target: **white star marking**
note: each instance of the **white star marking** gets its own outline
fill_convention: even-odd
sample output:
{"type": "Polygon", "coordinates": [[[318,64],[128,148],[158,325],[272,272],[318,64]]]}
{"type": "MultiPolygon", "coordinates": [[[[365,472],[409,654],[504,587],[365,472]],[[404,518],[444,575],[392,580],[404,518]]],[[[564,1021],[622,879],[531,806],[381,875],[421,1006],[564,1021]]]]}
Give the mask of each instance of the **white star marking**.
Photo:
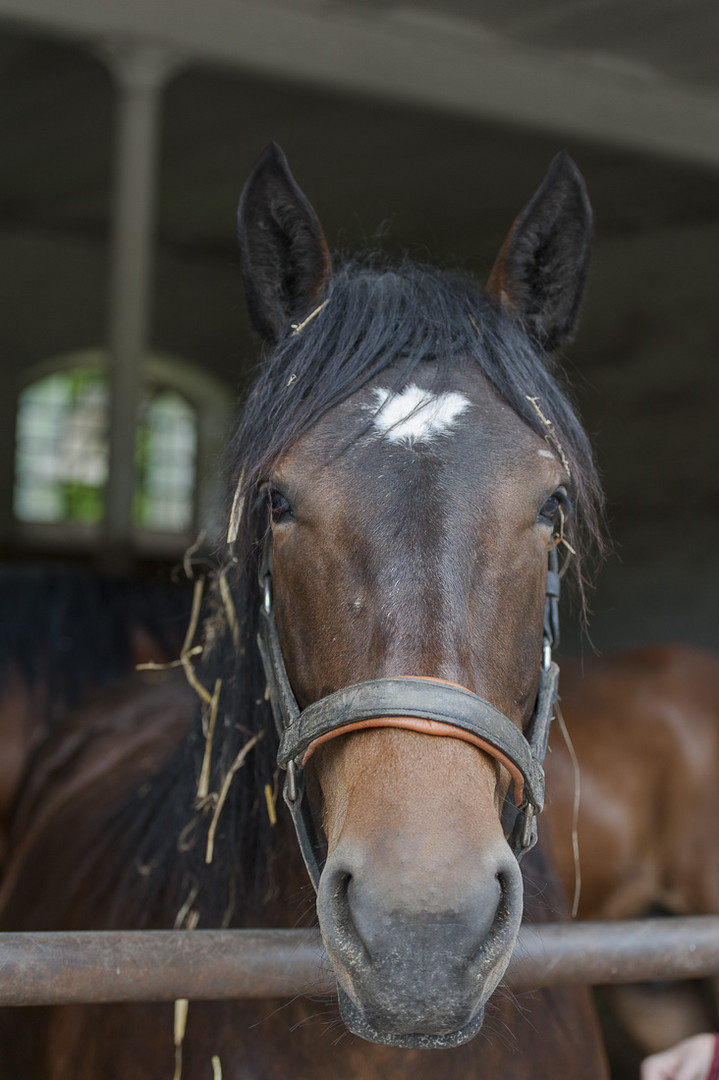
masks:
{"type": "Polygon", "coordinates": [[[375,388],[373,392],[375,413],[373,423],[378,434],[392,442],[410,447],[417,443],[430,441],[436,437],[450,432],[459,417],[472,404],[464,395],[453,392],[434,393],[409,383],[402,391],[396,393],[384,388],[375,388]]]}

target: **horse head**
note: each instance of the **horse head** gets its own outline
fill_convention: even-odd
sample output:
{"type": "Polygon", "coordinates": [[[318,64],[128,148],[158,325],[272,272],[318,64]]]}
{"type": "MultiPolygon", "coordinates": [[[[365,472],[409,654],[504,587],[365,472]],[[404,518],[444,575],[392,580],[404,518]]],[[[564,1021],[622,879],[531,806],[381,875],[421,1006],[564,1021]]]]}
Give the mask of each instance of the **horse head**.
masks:
{"type": "Polygon", "coordinates": [[[269,525],[255,530],[263,593],[260,635],[280,738],[280,763],[288,769],[287,797],[316,888],[321,933],[337,976],[343,1018],[352,1032],[395,1046],[453,1046],[471,1038],[481,1026],[485,1004],[509,963],[522,913],[522,882],[517,856],[533,842],[533,815],[542,808],[541,759],[556,681],[550,654],[556,578],[552,552],[573,530],[572,502],[586,503],[592,462],[579,424],[545,365],[545,354],[563,344],[573,332],[587,268],[592,219],[582,179],[567,155],[558,155],[536,194],[515,222],[484,288],[425,267],[362,264],[333,268],[319,220],[289,172],[284,156],[273,145],[255,167],[242,196],[238,223],[250,317],[271,348],[260,397],[266,413],[253,422],[271,431],[271,447],[255,470],[243,474],[232,517],[250,502],[269,525]],[[508,843],[501,817],[508,792],[520,808],[520,826],[508,843]]]}

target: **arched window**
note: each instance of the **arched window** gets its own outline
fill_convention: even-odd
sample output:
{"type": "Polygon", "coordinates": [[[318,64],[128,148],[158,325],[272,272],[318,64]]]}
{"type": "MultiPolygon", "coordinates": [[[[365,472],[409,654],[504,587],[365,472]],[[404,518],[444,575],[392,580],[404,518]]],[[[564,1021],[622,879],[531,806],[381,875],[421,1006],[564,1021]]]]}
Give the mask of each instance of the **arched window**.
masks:
{"type": "MultiPolygon", "coordinates": [[[[44,365],[18,394],[13,514],[24,526],[95,534],[104,520],[109,450],[109,385],[106,354],[100,350],[91,350],[44,365]]],[[[179,545],[201,528],[214,534],[213,512],[218,503],[216,456],[224,439],[230,413],[230,394],[219,380],[176,358],[153,356],[146,362],[139,408],[135,450],[135,484],[131,522],[138,544],[149,548],[174,547],[173,534],[179,545]]]]}

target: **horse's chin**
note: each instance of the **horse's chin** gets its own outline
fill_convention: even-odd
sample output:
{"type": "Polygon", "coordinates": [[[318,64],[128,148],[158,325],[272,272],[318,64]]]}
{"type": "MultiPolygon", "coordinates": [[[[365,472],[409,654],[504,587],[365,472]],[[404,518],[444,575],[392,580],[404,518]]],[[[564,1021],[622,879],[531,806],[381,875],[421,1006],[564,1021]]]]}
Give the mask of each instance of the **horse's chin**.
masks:
{"type": "Polygon", "coordinates": [[[484,1018],[484,1005],[480,1006],[477,1012],[470,1021],[457,1030],[445,1033],[431,1034],[419,1032],[395,1033],[378,1030],[368,1023],[352,1000],[339,986],[338,993],[341,1016],[346,1026],[351,1033],[371,1042],[396,1048],[413,1049],[450,1049],[461,1045],[469,1041],[477,1035],[482,1026],[484,1018]]]}

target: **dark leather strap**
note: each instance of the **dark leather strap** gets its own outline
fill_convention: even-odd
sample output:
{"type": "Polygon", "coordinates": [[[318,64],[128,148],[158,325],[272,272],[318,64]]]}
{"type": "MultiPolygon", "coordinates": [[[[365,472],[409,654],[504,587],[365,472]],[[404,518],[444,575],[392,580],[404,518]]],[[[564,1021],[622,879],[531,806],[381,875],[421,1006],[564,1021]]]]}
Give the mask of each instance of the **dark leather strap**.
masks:
{"type": "Polygon", "coordinates": [[[560,640],[559,615],[558,605],[560,593],[561,580],[559,572],[559,560],[556,546],[549,550],[546,590],[544,625],[544,637],[553,650],[559,646],[560,640]]]}
{"type": "Polygon", "coordinates": [[[284,663],[274,612],[272,608],[268,611],[264,605],[260,611],[258,638],[258,645],[266,676],[275,724],[280,740],[285,731],[297,724],[301,711],[291,688],[284,663]]]}
{"type": "Polygon", "coordinates": [[[285,768],[291,759],[301,764],[309,747],[317,740],[330,732],[340,734],[342,729],[360,721],[376,719],[414,717],[457,728],[476,736],[508,758],[518,769],[525,786],[519,800],[529,802],[539,812],[543,807],[544,780],[541,765],[534,757],[532,749],[520,730],[499,710],[467,689],[431,679],[403,677],[371,680],[345,687],[308,706],[294,722],[290,722],[281,735],[277,764],[285,768]]]}

